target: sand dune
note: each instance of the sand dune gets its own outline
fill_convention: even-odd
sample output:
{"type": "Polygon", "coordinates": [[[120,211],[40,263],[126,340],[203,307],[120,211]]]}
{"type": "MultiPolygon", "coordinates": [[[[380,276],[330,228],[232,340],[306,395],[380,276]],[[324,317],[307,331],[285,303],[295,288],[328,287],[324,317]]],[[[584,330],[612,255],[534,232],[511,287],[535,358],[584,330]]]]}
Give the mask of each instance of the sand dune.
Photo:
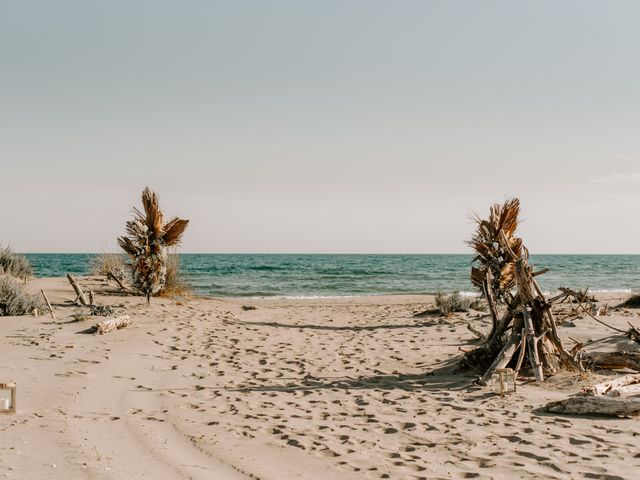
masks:
{"type": "MultiPolygon", "coordinates": [[[[1,318],[0,381],[15,380],[18,385],[18,413],[0,418],[0,474],[10,478],[217,478],[309,479],[344,478],[633,478],[640,465],[640,440],[637,420],[549,416],[539,409],[548,401],[562,399],[601,379],[601,375],[557,375],[541,385],[522,383],[515,394],[501,397],[472,384],[473,377],[452,374],[460,348],[470,348],[475,338],[465,327],[470,320],[479,329],[486,328],[480,313],[458,314],[451,319],[412,316],[432,301],[430,297],[400,296],[310,300],[259,299],[255,300],[193,299],[185,302],[156,298],[148,308],[141,298],[98,294],[98,302],[113,305],[133,318],[134,326],[101,337],[80,333],[97,320],[75,321],[72,290],[60,279],[34,280],[31,289],[46,288],[59,316],[56,322],[47,317],[1,318]],[[243,311],[242,304],[250,301],[256,310],[243,311]]],[[[599,349],[638,346],[589,319],[560,330],[562,338],[591,339],[599,349]]],[[[606,321],[622,326],[639,314],[623,310],[606,321]]],[[[97,291],[104,287],[98,279],[84,279],[97,291]]]]}

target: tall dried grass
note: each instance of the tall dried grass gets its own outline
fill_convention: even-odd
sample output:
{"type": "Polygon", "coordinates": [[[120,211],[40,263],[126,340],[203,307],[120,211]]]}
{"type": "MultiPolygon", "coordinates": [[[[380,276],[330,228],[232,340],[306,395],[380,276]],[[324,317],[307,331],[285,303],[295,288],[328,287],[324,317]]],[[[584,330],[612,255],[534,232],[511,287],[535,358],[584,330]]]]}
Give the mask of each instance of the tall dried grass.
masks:
{"type": "Polygon", "coordinates": [[[27,258],[23,255],[17,254],[9,247],[0,248],[0,274],[7,274],[25,280],[33,275],[33,269],[31,264],[27,258]]]}
{"type": "Polygon", "coordinates": [[[116,253],[104,253],[92,257],[89,264],[91,274],[109,277],[113,275],[122,282],[130,282],[130,271],[125,260],[126,257],[122,254],[116,253]]]}
{"type": "Polygon", "coordinates": [[[173,253],[168,255],[166,265],[166,274],[165,285],[158,295],[164,297],[187,297],[192,295],[192,291],[190,286],[181,273],[180,268],[180,255],[173,253]]]}
{"type": "Polygon", "coordinates": [[[436,308],[442,316],[449,316],[453,313],[460,312],[466,312],[471,309],[479,311],[486,311],[487,307],[486,303],[482,299],[475,297],[462,296],[459,292],[455,292],[450,295],[439,293],[435,296],[436,308]]]}
{"type": "Polygon", "coordinates": [[[0,275],[0,316],[17,316],[31,314],[36,307],[39,311],[43,312],[46,307],[43,299],[38,295],[32,295],[27,293],[23,285],[19,283],[16,279],[10,275],[0,275]]]}

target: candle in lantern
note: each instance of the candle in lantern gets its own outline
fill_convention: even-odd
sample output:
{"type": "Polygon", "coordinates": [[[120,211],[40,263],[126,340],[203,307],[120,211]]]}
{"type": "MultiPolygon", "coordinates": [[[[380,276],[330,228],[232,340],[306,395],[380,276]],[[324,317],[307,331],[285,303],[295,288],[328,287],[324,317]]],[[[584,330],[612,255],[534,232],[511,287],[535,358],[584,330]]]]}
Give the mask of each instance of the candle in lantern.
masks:
{"type": "Polygon", "coordinates": [[[7,410],[10,408],[10,399],[6,398],[4,398],[0,400],[0,409],[7,410]]]}

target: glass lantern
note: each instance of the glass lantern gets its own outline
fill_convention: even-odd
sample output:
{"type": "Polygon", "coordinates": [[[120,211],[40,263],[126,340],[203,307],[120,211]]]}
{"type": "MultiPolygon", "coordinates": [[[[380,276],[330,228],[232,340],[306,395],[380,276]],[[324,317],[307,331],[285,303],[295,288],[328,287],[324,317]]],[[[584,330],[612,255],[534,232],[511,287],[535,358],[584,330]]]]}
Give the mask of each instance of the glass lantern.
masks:
{"type": "Polygon", "coordinates": [[[0,413],[6,413],[8,414],[15,413],[16,409],[16,388],[15,383],[0,383],[0,413]]]}
{"type": "Polygon", "coordinates": [[[499,394],[504,395],[508,393],[512,393],[516,391],[516,382],[514,370],[510,368],[504,368],[502,369],[498,369],[492,374],[491,381],[492,386],[494,392],[499,394]]]}

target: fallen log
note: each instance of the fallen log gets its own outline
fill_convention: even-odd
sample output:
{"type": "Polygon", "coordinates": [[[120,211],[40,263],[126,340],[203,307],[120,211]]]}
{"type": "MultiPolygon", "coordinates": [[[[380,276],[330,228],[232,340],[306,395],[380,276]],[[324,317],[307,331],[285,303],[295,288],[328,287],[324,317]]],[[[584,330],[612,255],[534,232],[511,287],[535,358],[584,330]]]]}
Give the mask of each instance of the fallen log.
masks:
{"type": "Polygon", "coordinates": [[[640,414],[640,399],[625,399],[602,396],[579,396],[560,401],[554,401],[547,404],[544,408],[547,412],[556,413],[583,415],[589,415],[626,416],[634,416],[640,414]]]}
{"type": "Polygon", "coordinates": [[[106,320],[97,324],[94,328],[96,333],[101,335],[107,333],[116,329],[121,329],[126,327],[131,324],[130,318],[127,314],[122,316],[116,317],[112,319],[106,320]]]}
{"type": "Polygon", "coordinates": [[[609,394],[619,388],[640,383],[640,374],[630,374],[608,381],[597,384],[589,387],[585,387],[582,392],[589,395],[604,395],[609,394]]]}
{"type": "Polygon", "coordinates": [[[581,363],[585,363],[594,367],[606,369],[620,369],[627,368],[638,371],[640,372],[640,351],[628,352],[624,351],[622,352],[583,352],[581,355],[581,363]]]}
{"type": "Polygon", "coordinates": [[[67,274],[67,277],[75,292],[77,296],[77,297],[82,305],[86,306],[89,304],[85,295],[81,288],[75,279],[71,274],[67,274]]]}

